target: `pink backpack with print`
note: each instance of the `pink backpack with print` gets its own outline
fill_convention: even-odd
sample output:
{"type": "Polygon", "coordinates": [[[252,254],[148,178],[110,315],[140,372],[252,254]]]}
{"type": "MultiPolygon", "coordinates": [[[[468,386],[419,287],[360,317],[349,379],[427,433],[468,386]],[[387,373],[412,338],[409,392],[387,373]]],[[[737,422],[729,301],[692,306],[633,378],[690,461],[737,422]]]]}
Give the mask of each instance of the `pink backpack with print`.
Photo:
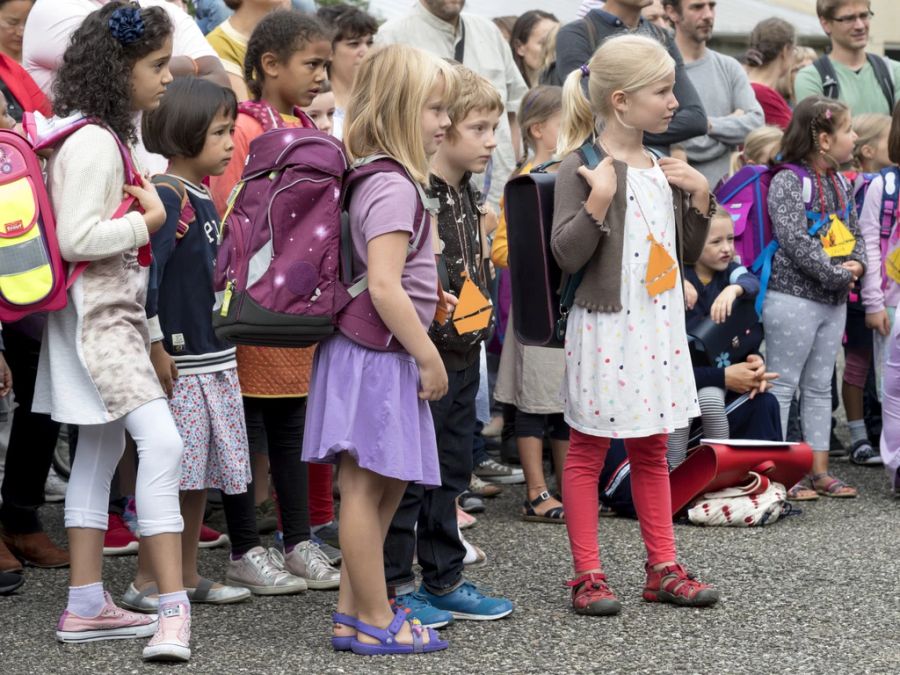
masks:
{"type": "MultiPolygon", "coordinates": [[[[61,310],[67,305],[67,291],[90,263],[85,261],[76,263],[70,274],[67,263],[59,252],[55,219],[38,153],[54,148],[75,131],[89,124],[100,124],[94,120],[78,115],[63,119],[46,120],[37,113],[26,113],[23,124],[28,139],[10,130],[0,130],[0,322],[15,322],[33,313],[61,310]]],[[[121,152],[128,184],[140,185],[140,178],[135,169],[129,151],[112,131],[121,152]]],[[[134,206],[135,198],[127,197],[116,210],[112,218],[121,217],[134,206]]],[[[149,265],[149,245],[142,248],[139,257],[142,265],[149,265]]]]}

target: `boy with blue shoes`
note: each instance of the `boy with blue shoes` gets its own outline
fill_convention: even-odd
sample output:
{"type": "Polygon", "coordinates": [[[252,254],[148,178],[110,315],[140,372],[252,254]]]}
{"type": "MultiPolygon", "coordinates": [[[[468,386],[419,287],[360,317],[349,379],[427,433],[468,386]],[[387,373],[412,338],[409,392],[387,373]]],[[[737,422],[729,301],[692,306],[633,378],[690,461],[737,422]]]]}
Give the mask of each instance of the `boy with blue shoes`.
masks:
{"type": "Polygon", "coordinates": [[[444,289],[460,298],[451,320],[443,325],[433,324],[430,333],[446,366],[449,385],[448,394],[430,405],[438,443],[442,485],[430,491],[410,483],[393,520],[384,546],[385,572],[393,604],[406,609],[426,626],[441,627],[457,619],[490,620],[502,618],[514,611],[511,600],[487,596],[463,577],[463,562],[466,552],[457,526],[456,498],[468,488],[473,467],[472,442],[476,418],[475,401],[478,390],[481,346],[491,328],[489,253],[481,223],[479,195],[469,182],[471,174],[483,172],[496,145],[494,131],[503,112],[502,100],[490,82],[462,66],[456,66],[463,94],[451,104],[449,112],[452,124],[432,161],[429,196],[438,201],[439,271],[444,289]],[[422,583],[417,591],[412,566],[415,553],[422,568],[422,583]]]}

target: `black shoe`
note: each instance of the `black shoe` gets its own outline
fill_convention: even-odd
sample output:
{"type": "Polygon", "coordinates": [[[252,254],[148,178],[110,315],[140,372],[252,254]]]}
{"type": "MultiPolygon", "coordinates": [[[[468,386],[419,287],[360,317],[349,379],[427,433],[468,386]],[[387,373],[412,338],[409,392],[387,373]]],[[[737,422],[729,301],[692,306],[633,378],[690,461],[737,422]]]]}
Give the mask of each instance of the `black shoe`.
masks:
{"type": "Polygon", "coordinates": [[[25,581],[25,578],[22,574],[14,572],[0,572],[0,595],[8,595],[23,585],[25,581]]]}

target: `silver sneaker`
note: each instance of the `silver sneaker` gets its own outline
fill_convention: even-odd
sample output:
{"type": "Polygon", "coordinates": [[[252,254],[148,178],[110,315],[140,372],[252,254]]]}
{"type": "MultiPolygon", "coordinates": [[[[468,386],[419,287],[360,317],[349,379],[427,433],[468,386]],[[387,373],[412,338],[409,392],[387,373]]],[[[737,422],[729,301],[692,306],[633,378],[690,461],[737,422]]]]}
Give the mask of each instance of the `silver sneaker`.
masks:
{"type": "Polygon", "coordinates": [[[503,484],[519,484],[525,482],[524,474],[522,469],[512,467],[508,465],[500,463],[492,459],[487,459],[475,467],[474,474],[479,478],[487,482],[503,484]]]}
{"type": "Polygon", "coordinates": [[[307,590],[307,584],[304,579],[293,575],[284,569],[282,556],[278,551],[257,546],[246,553],[238,560],[229,560],[225,577],[227,583],[233,586],[239,586],[247,588],[255,595],[279,595],[294,594],[307,590]]]}
{"type": "Polygon", "coordinates": [[[318,544],[312,541],[303,541],[296,545],[291,553],[283,557],[284,568],[292,574],[305,580],[308,588],[315,590],[338,589],[340,582],[340,571],[330,564],[327,557],[318,544]]]}

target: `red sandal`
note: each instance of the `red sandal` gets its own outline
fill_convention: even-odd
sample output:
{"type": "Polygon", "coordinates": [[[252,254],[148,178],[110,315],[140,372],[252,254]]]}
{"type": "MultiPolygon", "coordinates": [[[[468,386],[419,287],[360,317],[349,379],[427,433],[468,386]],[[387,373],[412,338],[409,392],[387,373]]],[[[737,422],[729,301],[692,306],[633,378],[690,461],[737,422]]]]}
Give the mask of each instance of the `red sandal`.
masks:
{"type": "Polygon", "coordinates": [[[688,607],[704,607],[713,605],[719,600],[719,592],[710,586],[699,581],[692,575],[686,572],[682,566],[676,563],[657,570],[653,569],[648,563],[646,566],[647,578],[642,598],[646,601],[668,603],[688,607]]]}
{"type": "Polygon", "coordinates": [[[622,605],[607,585],[605,575],[599,572],[583,574],[574,579],[567,582],[567,586],[572,587],[572,604],[576,614],[599,616],[605,616],[619,614],[622,605]]]}

